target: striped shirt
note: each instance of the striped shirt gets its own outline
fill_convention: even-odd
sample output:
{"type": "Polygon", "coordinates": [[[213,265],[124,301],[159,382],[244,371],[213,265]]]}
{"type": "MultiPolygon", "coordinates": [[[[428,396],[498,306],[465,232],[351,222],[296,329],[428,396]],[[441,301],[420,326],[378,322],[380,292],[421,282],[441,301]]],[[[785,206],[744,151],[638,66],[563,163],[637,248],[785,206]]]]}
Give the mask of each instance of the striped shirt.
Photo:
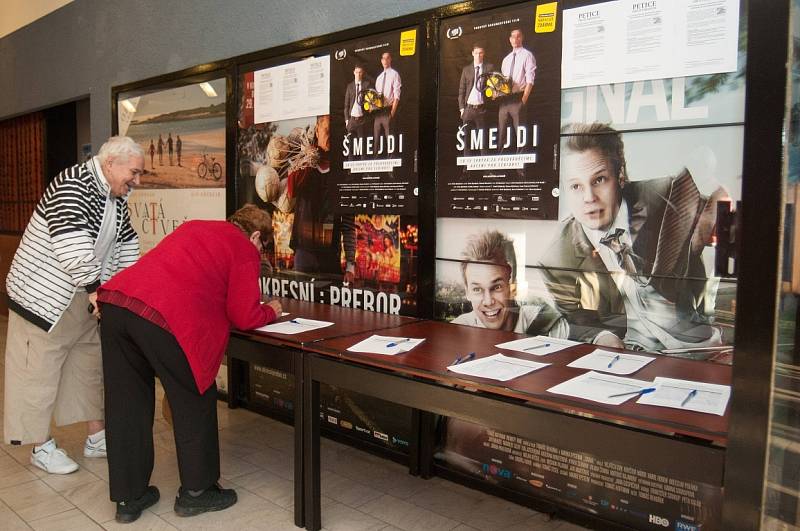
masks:
{"type": "Polygon", "coordinates": [[[84,163],[65,169],[52,180],[36,207],[12,262],[6,281],[10,309],[48,332],[54,327],[70,303],[78,287],[91,292],[118,271],[134,263],[139,257],[139,240],[131,225],[126,197],[116,198],[113,202],[116,209],[114,245],[111,251],[108,271],[101,277],[102,264],[94,249],[103,218],[106,202],[110,189],[96,157],[84,163]]]}

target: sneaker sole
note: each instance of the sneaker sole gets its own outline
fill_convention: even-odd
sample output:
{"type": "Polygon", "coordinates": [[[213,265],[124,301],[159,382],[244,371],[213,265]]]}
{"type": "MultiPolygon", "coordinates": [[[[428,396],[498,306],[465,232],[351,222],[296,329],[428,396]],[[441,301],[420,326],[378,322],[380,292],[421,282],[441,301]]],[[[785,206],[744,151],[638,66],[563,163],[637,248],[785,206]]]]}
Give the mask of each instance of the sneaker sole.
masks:
{"type": "Polygon", "coordinates": [[[67,475],[76,472],[80,467],[76,464],[75,468],[64,471],[52,471],[37,463],[31,461],[31,465],[32,465],[50,474],[59,475],[67,475]]]}
{"type": "Polygon", "coordinates": [[[84,452],[83,456],[87,458],[107,458],[107,453],[102,453],[92,452],[90,453],[84,452]]]}
{"type": "Polygon", "coordinates": [[[216,506],[206,507],[183,507],[176,504],[174,507],[175,514],[180,517],[187,517],[196,516],[208,512],[212,512],[224,510],[236,504],[238,500],[238,496],[229,503],[216,506]]]}

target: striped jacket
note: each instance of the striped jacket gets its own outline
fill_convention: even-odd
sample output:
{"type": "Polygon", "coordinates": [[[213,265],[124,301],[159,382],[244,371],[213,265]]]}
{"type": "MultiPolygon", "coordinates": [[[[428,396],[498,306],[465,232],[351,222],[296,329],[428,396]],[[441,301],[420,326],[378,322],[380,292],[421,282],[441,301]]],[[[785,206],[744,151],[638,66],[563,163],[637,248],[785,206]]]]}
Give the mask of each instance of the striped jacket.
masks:
{"type": "MultiPolygon", "coordinates": [[[[48,332],[55,326],[69,305],[78,287],[84,287],[91,293],[108,278],[101,278],[101,262],[95,255],[94,248],[103,218],[106,201],[110,188],[100,169],[99,161],[95,158],[84,163],[66,169],[57,175],[47,188],[36,207],[12,262],[6,281],[10,309],[48,332]]],[[[114,273],[134,263],[140,254],[138,238],[131,225],[126,197],[115,198],[116,213],[115,236],[109,270],[114,273]]]]}

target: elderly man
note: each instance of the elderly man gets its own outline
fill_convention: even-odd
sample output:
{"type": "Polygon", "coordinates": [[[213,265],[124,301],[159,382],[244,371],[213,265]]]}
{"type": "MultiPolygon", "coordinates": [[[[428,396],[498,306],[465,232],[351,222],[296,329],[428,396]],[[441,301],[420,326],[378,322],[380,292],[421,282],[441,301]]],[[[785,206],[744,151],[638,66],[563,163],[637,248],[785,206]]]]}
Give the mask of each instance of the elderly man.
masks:
{"type": "Polygon", "coordinates": [[[492,230],[471,237],[462,255],[461,270],[467,298],[472,306],[472,310],[453,319],[452,323],[535,335],[548,334],[554,337],[566,337],[568,333],[567,321],[546,301],[538,299],[524,306],[518,306],[515,299],[516,285],[516,255],[511,240],[498,231],[492,230]]]}
{"type": "Polygon", "coordinates": [[[562,131],[566,138],[561,157],[562,196],[570,207],[571,215],[562,222],[559,232],[544,255],[541,264],[546,283],[560,310],[568,318],[572,339],[604,345],[642,350],[665,351],[673,355],[699,348],[701,353],[723,344],[720,329],[713,324],[709,309],[713,307],[715,282],[707,279],[701,253],[710,242],[716,215],[716,201],[727,194],[711,177],[701,178],[705,172],[684,169],[675,176],[628,182],[622,135],[604,123],[567,125],[562,131]]]}
{"type": "Polygon", "coordinates": [[[53,474],[68,474],[78,469],[78,464],[57,446],[49,431],[52,417],[58,426],[86,421],[89,435],[84,448],[85,457],[106,457],[105,443],[102,366],[97,320],[96,291],[101,282],[137,260],[139,252],[138,239],[130,224],[127,197],[133,185],[137,185],[144,166],[143,149],[129,137],[112,137],[101,147],[97,156],[63,171],[54,178],[36,207],[13,260],[6,282],[9,299],[9,315],[5,364],[4,441],[13,445],[34,444],[30,459],[34,466],[53,474]]]}

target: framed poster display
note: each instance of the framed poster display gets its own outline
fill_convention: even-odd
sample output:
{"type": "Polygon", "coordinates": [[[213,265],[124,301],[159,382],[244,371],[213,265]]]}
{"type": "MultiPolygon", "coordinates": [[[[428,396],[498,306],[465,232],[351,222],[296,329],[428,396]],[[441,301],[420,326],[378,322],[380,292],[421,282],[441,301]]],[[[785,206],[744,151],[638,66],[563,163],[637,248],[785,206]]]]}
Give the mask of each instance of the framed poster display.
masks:
{"type": "Polygon", "coordinates": [[[141,146],[145,154],[145,169],[140,186],[131,193],[129,204],[132,224],[139,237],[142,254],[146,253],[184,221],[195,219],[225,219],[227,171],[226,160],[226,77],[217,75],[198,82],[176,82],[169,88],[144,88],[116,93],[118,134],[130,136],[141,146]]]}

